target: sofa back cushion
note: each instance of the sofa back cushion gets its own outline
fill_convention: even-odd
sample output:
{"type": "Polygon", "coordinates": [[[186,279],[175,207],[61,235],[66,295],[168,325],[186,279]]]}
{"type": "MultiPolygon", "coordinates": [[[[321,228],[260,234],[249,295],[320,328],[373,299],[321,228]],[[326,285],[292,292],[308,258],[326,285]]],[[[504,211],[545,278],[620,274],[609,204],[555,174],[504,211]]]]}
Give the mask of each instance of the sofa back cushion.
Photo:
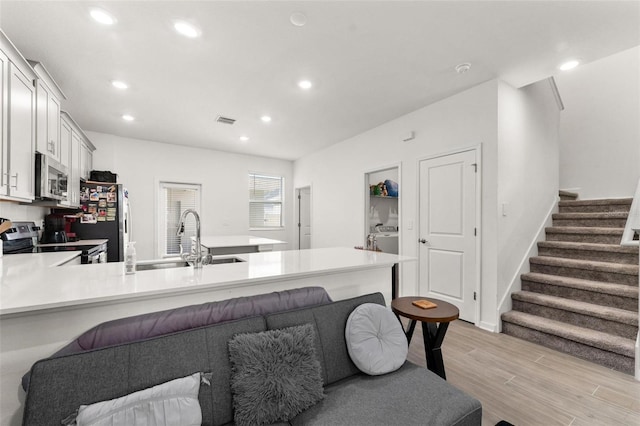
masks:
{"type": "Polygon", "coordinates": [[[295,326],[308,323],[313,325],[316,330],[316,353],[322,366],[324,386],[328,385],[360,372],[349,356],[345,339],[345,328],[348,317],[355,308],[363,303],[376,303],[385,306],[384,297],[380,292],[335,302],[330,304],[286,312],[271,314],[266,316],[266,322],[268,329],[275,329],[295,326]]]}
{"type": "MultiPolygon", "coordinates": [[[[109,321],[98,325],[80,335],[75,342],[70,343],[70,349],[79,346],[83,351],[118,344],[131,342],[185,330],[244,318],[316,305],[330,303],[331,299],[323,287],[305,287],[257,295],[241,297],[155,312],[109,321]]],[[[67,353],[61,350],[54,355],[62,355],[67,353]]]]}
{"type": "Polygon", "coordinates": [[[203,418],[203,425],[222,425],[233,421],[233,413],[230,383],[231,369],[228,354],[228,342],[235,334],[265,331],[264,317],[254,317],[181,332],[147,340],[119,345],[56,358],[44,359],[33,365],[31,372],[31,383],[26,397],[24,413],[24,424],[39,426],[56,424],[72,413],[81,405],[120,397],[179,377],[183,377],[197,372],[212,372],[211,386],[202,386],[199,395],[203,418]]]}

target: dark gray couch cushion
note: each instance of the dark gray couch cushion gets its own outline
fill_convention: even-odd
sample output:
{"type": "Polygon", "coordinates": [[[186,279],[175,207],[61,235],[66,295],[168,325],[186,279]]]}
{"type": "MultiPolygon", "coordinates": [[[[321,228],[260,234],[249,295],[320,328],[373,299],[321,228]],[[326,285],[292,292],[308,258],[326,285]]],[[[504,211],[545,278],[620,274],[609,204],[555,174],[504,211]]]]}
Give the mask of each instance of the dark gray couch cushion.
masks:
{"type": "Polygon", "coordinates": [[[57,424],[81,405],[116,398],[154,385],[197,372],[212,372],[211,387],[205,386],[201,387],[199,399],[203,414],[203,425],[221,425],[233,421],[233,414],[230,383],[230,366],[228,356],[227,342],[236,334],[262,331],[266,329],[263,317],[255,317],[182,332],[142,341],[104,348],[66,356],[38,361],[31,369],[32,382],[26,397],[24,416],[24,424],[37,426],[57,424]]]}
{"type": "Polygon", "coordinates": [[[384,298],[381,293],[367,295],[335,302],[330,304],[286,312],[267,315],[266,322],[269,329],[283,328],[308,323],[315,326],[317,334],[316,349],[323,372],[323,378],[325,386],[360,372],[350,359],[345,340],[345,326],[350,313],[358,306],[363,303],[375,303],[385,305],[384,298]]]}
{"type": "Polygon", "coordinates": [[[403,367],[392,373],[380,376],[370,376],[363,374],[355,375],[326,387],[324,399],[292,420],[292,425],[316,426],[324,425],[379,426],[398,425],[408,426],[415,425],[445,425],[468,426],[481,424],[482,410],[480,402],[449,384],[438,376],[426,369],[407,362],[403,367]]]}

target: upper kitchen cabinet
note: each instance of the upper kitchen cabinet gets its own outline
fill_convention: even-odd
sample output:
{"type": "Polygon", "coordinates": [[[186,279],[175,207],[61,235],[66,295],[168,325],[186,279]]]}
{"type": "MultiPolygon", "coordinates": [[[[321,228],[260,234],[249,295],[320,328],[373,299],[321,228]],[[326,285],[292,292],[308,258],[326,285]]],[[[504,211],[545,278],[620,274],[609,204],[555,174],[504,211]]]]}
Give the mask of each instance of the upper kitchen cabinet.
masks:
{"type": "Polygon", "coordinates": [[[53,79],[42,63],[35,61],[29,61],[37,76],[36,89],[36,150],[41,153],[49,156],[66,165],[61,154],[61,139],[60,135],[61,127],[61,120],[60,116],[61,108],[61,101],[67,98],[53,79]]]}
{"type": "Polygon", "coordinates": [[[81,146],[81,155],[80,159],[81,163],[81,178],[87,180],[90,178],[90,173],[93,168],[93,153],[96,149],[89,139],[85,137],[82,141],[81,146]]]}
{"type": "Polygon", "coordinates": [[[35,120],[36,101],[35,96],[35,82],[36,76],[28,63],[2,31],[0,31],[0,59],[2,72],[1,79],[1,101],[0,120],[2,121],[1,144],[2,159],[0,163],[0,198],[22,201],[32,201],[34,197],[34,182],[35,120]]]}
{"type": "Polygon", "coordinates": [[[69,148],[67,152],[69,165],[68,169],[69,173],[68,177],[67,200],[61,203],[71,207],[76,207],[80,206],[80,179],[87,179],[92,167],[92,153],[95,148],[83,131],[67,112],[62,111],[61,116],[61,129],[62,147],[68,142],[69,148]]]}

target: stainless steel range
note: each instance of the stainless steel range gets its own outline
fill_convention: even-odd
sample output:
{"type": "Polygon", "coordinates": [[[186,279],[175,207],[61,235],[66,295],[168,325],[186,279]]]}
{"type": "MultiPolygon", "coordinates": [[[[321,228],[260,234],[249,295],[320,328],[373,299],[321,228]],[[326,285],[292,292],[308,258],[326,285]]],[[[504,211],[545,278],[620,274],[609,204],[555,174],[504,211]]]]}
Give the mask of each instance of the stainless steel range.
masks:
{"type": "Polygon", "coordinates": [[[3,254],[7,255],[23,253],[41,253],[48,252],[81,251],[81,264],[98,263],[106,261],[107,243],[97,244],[84,244],[80,241],[72,243],[52,244],[47,244],[43,246],[38,246],[37,243],[40,228],[36,226],[34,222],[13,222],[13,227],[0,235],[3,242],[3,254]]]}

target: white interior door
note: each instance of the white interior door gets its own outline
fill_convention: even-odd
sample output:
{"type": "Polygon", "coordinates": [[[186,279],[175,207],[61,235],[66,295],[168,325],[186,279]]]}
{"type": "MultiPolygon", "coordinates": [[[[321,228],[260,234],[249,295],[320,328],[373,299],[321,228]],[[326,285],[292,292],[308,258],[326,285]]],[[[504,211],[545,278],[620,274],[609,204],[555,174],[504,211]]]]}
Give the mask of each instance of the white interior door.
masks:
{"type": "Polygon", "coordinates": [[[311,191],[310,187],[306,187],[298,189],[298,217],[299,215],[298,226],[299,249],[309,249],[311,246],[311,210],[310,203],[311,191]]]}
{"type": "Polygon", "coordinates": [[[472,150],[421,161],[420,168],[419,202],[420,206],[420,239],[419,243],[420,275],[419,294],[444,300],[457,306],[460,311],[460,318],[475,323],[476,313],[476,305],[474,295],[477,283],[476,222],[476,178],[477,174],[476,151],[472,150]]]}

